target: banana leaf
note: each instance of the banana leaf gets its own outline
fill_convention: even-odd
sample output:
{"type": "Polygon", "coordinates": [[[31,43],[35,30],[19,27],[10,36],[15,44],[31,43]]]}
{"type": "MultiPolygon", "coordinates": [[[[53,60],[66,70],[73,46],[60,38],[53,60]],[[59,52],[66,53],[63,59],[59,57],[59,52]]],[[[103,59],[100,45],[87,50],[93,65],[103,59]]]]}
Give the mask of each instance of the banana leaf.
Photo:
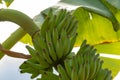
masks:
{"type": "Polygon", "coordinates": [[[0,3],[2,3],[2,0],[0,0],[0,3]]]}
{"type": "Polygon", "coordinates": [[[7,7],[9,7],[14,0],[4,0],[0,0],[0,4],[2,4],[2,1],[4,1],[7,7]]]}
{"type": "Polygon", "coordinates": [[[120,0],[114,0],[116,1],[112,0],[106,0],[106,1],[118,9],[120,9],[120,5],[118,4],[120,4],[120,0]]]}
{"type": "Polygon", "coordinates": [[[109,21],[110,19],[113,25],[114,30],[117,31],[119,28],[120,27],[119,22],[118,22],[113,14],[106,5],[106,1],[104,0],[62,0],[57,4],[62,3],[69,5],[75,6],[82,7],[88,10],[88,11],[96,13],[105,17],[109,19],[109,21]]]}

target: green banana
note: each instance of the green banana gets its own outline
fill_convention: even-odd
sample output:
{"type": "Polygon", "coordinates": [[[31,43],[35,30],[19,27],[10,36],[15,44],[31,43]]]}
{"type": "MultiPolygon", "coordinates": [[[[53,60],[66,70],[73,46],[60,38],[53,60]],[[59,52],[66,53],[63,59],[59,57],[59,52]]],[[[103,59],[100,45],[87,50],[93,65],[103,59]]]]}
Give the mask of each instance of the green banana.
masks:
{"type": "Polygon", "coordinates": [[[59,33],[63,32],[60,30],[64,29],[66,22],[67,18],[66,15],[64,19],[63,17],[63,20],[58,24],[57,29],[59,33]]]}
{"type": "Polygon", "coordinates": [[[63,11],[65,10],[61,9],[62,10],[58,11],[59,12],[55,15],[57,15],[56,18],[56,23],[55,21],[56,25],[55,23],[56,26],[60,23],[61,19],[60,15],[61,17],[63,15],[63,11]]]}
{"type": "Polygon", "coordinates": [[[32,57],[36,58],[37,57],[36,53],[37,53],[34,49],[28,46],[26,46],[27,49],[32,57]]]}
{"type": "Polygon", "coordinates": [[[57,26],[55,25],[56,19],[56,15],[53,15],[49,17],[51,17],[51,18],[49,22],[49,29],[52,33],[53,29],[57,26]]]}
{"type": "MultiPolygon", "coordinates": [[[[23,69],[21,70],[25,69],[32,68],[28,66],[30,66],[25,60],[24,62],[20,67],[20,69],[23,69]]],[[[27,61],[31,61],[32,63],[36,63],[36,60],[35,62],[33,58],[32,58],[27,61]]]]}
{"type": "Polygon", "coordinates": [[[97,68],[96,73],[98,73],[102,67],[103,61],[104,60],[97,59],[96,63],[97,61],[97,68]]]}
{"type": "Polygon", "coordinates": [[[29,73],[33,72],[33,68],[32,70],[31,67],[30,68],[26,68],[21,70],[20,72],[23,73],[27,73],[25,72],[29,73]]]}
{"type": "MultiPolygon", "coordinates": [[[[52,36],[53,45],[54,49],[56,49],[56,45],[59,38],[59,35],[57,29],[53,29],[52,36]]],[[[56,50],[55,51],[56,53],[56,50]]]]}
{"type": "Polygon", "coordinates": [[[87,40],[84,40],[81,45],[80,47],[82,47],[86,45],[87,44],[87,40]]]}
{"type": "Polygon", "coordinates": [[[63,20],[67,13],[67,10],[65,10],[61,9],[57,16],[56,21],[56,25],[57,27],[59,23],[63,20]]]}
{"type": "Polygon", "coordinates": [[[61,43],[61,39],[60,39],[58,40],[57,41],[56,48],[56,52],[58,59],[61,59],[63,55],[63,49],[60,48],[64,48],[63,47],[61,43]]]}
{"type": "Polygon", "coordinates": [[[65,58],[69,60],[73,58],[74,55],[75,57],[75,52],[71,52],[66,56],[67,57],[65,58]]]}
{"type": "Polygon", "coordinates": [[[33,45],[38,45],[36,46],[36,50],[40,51],[39,50],[39,48],[43,49],[47,49],[47,44],[46,46],[45,38],[41,36],[43,35],[39,34],[37,38],[33,39],[33,45]]]}
{"type": "Polygon", "coordinates": [[[78,54],[85,55],[83,54],[89,53],[92,48],[90,45],[86,44],[85,46],[81,47],[81,48],[78,52],[78,54]]]}
{"type": "Polygon", "coordinates": [[[38,37],[35,39],[33,44],[36,45],[35,49],[36,47],[36,51],[37,49],[39,54],[40,53],[49,64],[52,64],[53,61],[51,59],[49,55],[49,51],[47,47],[47,45],[45,41],[44,36],[43,38],[40,34],[39,37],[38,37]],[[35,42],[36,42],[36,43],[35,44],[35,42]]]}
{"type": "Polygon", "coordinates": [[[70,80],[69,77],[68,77],[66,72],[64,68],[60,65],[58,65],[57,68],[59,73],[60,73],[62,80],[70,80]]]}
{"type": "Polygon", "coordinates": [[[50,64],[48,64],[48,63],[40,53],[37,53],[38,59],[39,59],[39,63],[40,63],[42,67],[47,68],[49,68],[50,64]]]}
{"type": "Polygon", "coordinates": [[[62,29],[60,37],[63,43],[64,43],[64,40],[67,39],[67,34],[65,30],[63,29],[62,29]]]}
{"type": "Polygon", "coordinates": [[[94,77],[96,73],[97,65],[97,63],[95,59],[94,60],[94,56],[93,59],[89,62],[91,62],[90,65],[90,78],[88,79],[92,80],[94,77]]]}
{"type": "Polygon", "coordinates": [[[58,61],[60,58],[59,54],[60,56],[62,53],[61,54],[61,49],[59,43],[60,45],[60,37],[57,29],[53,29],[52,37],[53,45],[55,52],[57,56],[58,61]]]}
{"type": "Polygon", "coordinates": [[[49,64],[53,64],[53,60],[51,58],[49,54],[46,50],[45,48],[43,51],[43,56],[47,63],[49,64]]]}
{"type": "Polygon", "coordinates": [[[26,61],[26,65],[27,64],[36,69],[40,70],[44,69],[40,64],[36,64],[29,61],[26,61]]]}
{"type": "Polygon", "coordinates": [[[49,24],[48,24],[50,20],[49,16],[48,18],[47,16],[44,22],[41,27],[41,34],[44,38],[46,33],[46,32],[49,28],[49,24]]]}
{"type": "Polygon", "coordinates": [[[77,21],[76,23],[71,30],[70,33],[68,31],[69,36],[71,36],[75,35],[78,27],[77,25],[78,23],[77,21]]]}
{"type": "Polygon", "coordinates": [[[108,70],[106,69],[101,69],[97,75],[95,79],[96,80],[105,80],[106,77],[108,73],[108,70]]]}
{"type": "MultiPolygon", "coordinates": [[[[45,44],[42,42],[43,43],[39,43],[37,39],[35,39],[37,40],[33,39],[33,43],[34,47],[37,52],[42,54],[42,50],[41,45],[45,44]]],[[[44,48],[43,47],[43,49],[44,49],[44,48]]]]}
{"type": "Polygon", "coordinates": [[[53,15],[53,10],[54,9],[50,8],[47,16],[50,17],[53,15]]]}
{"type": "Polygon", "coordinates": [[[75,68],[73,68],[72,71],[71,76],[71,80],[80,80],[78,78],[78,74],[75,68]]]}
{"type": "Polygon", "coordinates": [[[22,65],[21,63],[20,69],[23,69],[28,68],[28,65],[24,65],[27,63],[25,62],[24,61],[22,65]]]}
{"type": "Polygon", "coordinates": [[[79,69],[78,60],[76,58],[78,57],[74,56],[73,55],[72,64],[72,68],[76,70],[77,72],[79,69]]]}
{"type": "Polygon", "coordinates": [[[68,15],[68,20],[67,18],[65,29],[67,32],[68,34],[68,30],[73,22],[74,17],[69,14],[68,15]]]}
{"type": "Polygon", "coordinates": [[[85,65],[83,64],[81,64],[80,68],[79,66],[79,70],[78,74],[79,80],[85,80],[85,65]]]}
{"type": "Polygon", "coordinates": [[[71,38],[70,42],[70,46],[68,54],[69,53],[71,52],[73,48],[77,37],[77,33],[71,38]]]}
{"type": "Polygon", "coordinates": [[[67,34],[70,36],[74,35],[74,33],[76,33],[78,23],[74,18],[73,21],[70,26],[68,30],[67,29],[67,34]]]}
{"type": "Polygon", "coordinates": [[[61,56],[66,56],[68,54],[70,47],[70,40],[67,36],[67,34],[65,30],[63,29],[61,33],[61,37],[60,35],[61,40],[60,43],[62,47],[62,50],[61,48],[63,55],[61,56]]]}
{"type": "Polygon", "coordinates": [[[85,46],[80,47],[79,51],[78,49],[77,55],[85,55],[83,54],[85,51],[87,47],[89,49],[90,48],[89,45],[85,45],[85,46]]]}
{"type": "Polygon", "coordinates": [[[73,50],[71,49],[70,51],[70,47],[71,43],[70,42],[70,38],[66,37],[66,40],[65,38],[63,46],[64,48],[64,52],[63,56],[65,56],[65,57],[69,55],[71,52],[69,52],[73,50]]]}
{"type": "Polygon", "coordinates": [[[42,69],[38,69],[31,67],[33,66],[29,66],[26,68],[21,69],[21,71],[19,72],[23,73],[27,73],[25,72],[30,73],[31,73],[31,74],[39,71],[41,73],[44,71],[42,69]]]}
{"type": "Polygon", "coordinates": [[[90,59],[89,61],[90,57],[89,54],[90,56],[89,52],[88,52],[84,53],[84,54],[80,56],[81,60],[81,64],[84,64],[85,70],[85,76],[84,80],[88,80],[88,79],[90,75],[90,59]]]}
{"type": "Polygon", "coordinates": [[[70,60],[65,59],[67,60],[64,61],[65,65],[65,69],[68,76],[69,77],[71,77],[72,69],[71,70],[70,60]]]}
{"type": "Polygon", "coordinates": [[[60,74],[59,76],[59,80],[63,80],[60,74]]]}
{"type": "Polygon", "coordinates": [[[85,66],[85,80],[90,80],[88,79],[90,75],[90,66],[89,62],[87,63],[86,61],[85,66]]]}
{"type": "Polygon", "coordinates": [[[35,72],[35,73],[31,75],[31,79],[35,78],[36,77],[39,75],[39,72],[35,72]]]}
{"type": "Polygon", "coordinates": [[[97,50],[93,48],[90,52],[89,54],[91,54],[91,56],[94,56],[97,51],[97,50]]]}
{"type": "Polygon", "coordinates": [[[49,30],[47,33],[46,31],[46,42],[49,52],[49,54],[53,61],[56,61],[57,60],[57,56],[55,50],[53,46],[53,43],[51,37],[52,34],[51,34],[49,30]]]}
{"type": "MultiPolygon", "coordinates": [[[[53,38],[53,42],[55,46],[56,56],[57,54],[58,59],[61,59],[63,57],[66,45],[65,47],[64,44],[64,43],[66,39],[66,34],[65,30],[62,30],[61,34],[60,35],[58,34],[59,35],[54,34],[53,35],[55,35],[55,38],[53,38]],[[57,39],[57,40],[56,41],[56,39],[57,39]],[[54,43],[54,41],[55,41],[55,42],[54,43]]],[[[55,32],[57,31],[59,30],[54,30],[56,31],[53,33],[57,33],[59,32],[55,32]]]]}
{"type": "Polygon", "coordinates": [[[67,28],[67,33],[71,33],[70,32],[73,27],[76,27],[74,26],[76,23],[76,19],[75,21],[74,17],[72,17],[72,21],[68,29],[67,28]]]}
{"type": "Polygon", "coordinates": [[[77,56],[78,63],[79,69],[81,65],[84,64],[84,58],[80,56],[77,56]]]}
{"type": "Polygon", "coordinates": [[[46,61],[42,56],[44,55],[42,55],[42,51],[39,47],[39,52],[36,53],[36,56],[38,56],[34,59],[39,60],[37,61],[45,67],[45,68],[49,66],[49,65],[46,61]],[[40,53],[40,51],[41,51],[41,52],[40,53]]]}
{"type": "Polygon", "coordinates": [[[108,73],[105,79],[106,80],[112,80],[111,71],[108,71],[108,73]]]}

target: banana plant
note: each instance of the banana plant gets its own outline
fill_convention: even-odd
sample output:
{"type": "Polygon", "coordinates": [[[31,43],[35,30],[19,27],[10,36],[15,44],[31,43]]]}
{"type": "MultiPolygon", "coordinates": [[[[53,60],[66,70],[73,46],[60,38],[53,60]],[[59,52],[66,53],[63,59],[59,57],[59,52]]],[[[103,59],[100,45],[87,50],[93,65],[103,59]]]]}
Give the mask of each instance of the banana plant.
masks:
{"type": "MultiPolygon", "coordinates": [[[[55,5],[51,7],[55,10],[55,12],[60,8],[64,8],[64,7],[69,9],[69,6],[71,6],[70,8],[74,6],[75,7],[72,11],[72,15],[75,16],[78,21],[78,28],[77,30],[78,34],[77,39],[75,45],[76,47],[80,45],[82,42],[82,41],[86,39],[88,43],[92,45],[96,48],[97,48],[97,52],[102,53],[111,54],[119,56],[120,52],[119,34],[120,30],[116,31],[117,29],[118,27],[119,29],[120,16],[119,18],[120,14],[119,10],[120,8],[119,3],[120,1],[118,0],[115,1],[115,2],[111,0],[91,0],[93,1],[85,0],[87,1],[81,0],[73,0],[75,1],[69,0],[62,0],[55,5]],[[115,25],[118,25],[115,31],[115,25]],[[64,5],[63,7],[62,5],[63,3],[64,5]],[[114,24],[114,20],[115,22],[116,23],[114,24]]],[[[119,62],[120,62],[119,58],[117,59],[110,58],[104,57],[100,57],[103,59],[104,59],[106,64],[104,64],[104,67],[108,67],[113,70],[112,75],[116,76],[119,71],[120,70],[118,66],[120,66],[119,62]],[[115,66],[110,66],[113,65],[115,66]]],[[[42,24],[43,16],[47,14],[49,10],[49,8],[38,14],[40,15],[35,16],[34,21],[38,24],[42,24]]]]}
{"type": "MultiPolygon", "coordinates": [[[[20,66],[21,72],[22,73],[28,73],[32,74],[31,78],[34,78],[40,75],[43,77],[37,79],[40,80],[47,80],[49,77],[49,80],[112,80],[112,76],[116,75],[119,70],[118,67],[119,65],[120,67],[119,63],[114,63],[117,61],[119,62],[120,61],[116,60],[111,59],[109,60],[103,57],[100,57],[99,54],[96,54],[96,49],[94,48],[97,48],[97,52],[114,53],[115,53],[119,54],[118,50],[120,50],[119,48],[119,44],[114,43],[119,41],[119,10],[120,8],[118,3],[120,2],[119,0],[115,3],[114,4],[112,0],[90,0],[92,1],[86,0],[73,0],[75,1],[69,0],[61,0],[55,5],[50,8],[47,9],[42,12],[33,19],[29,18],[28,16],[21,12],[15,10],[9,9],[0,9],[0,21],[10,21],[20,25],[21,28],[20,28],[13,33],[0,47],[0,58],[2,58],[4,54],[14,57],[28,59],[20,66]],[[25,38],[30,37],[32,40],[32,44],[34,48],[32,48],[28,46],[26,47],[31,55],[26,55],[19,53],[7,50],[11,48],[14,44],[20,40],[24,35],[25,37],[25,38]],[[69,11],[63,9],[59,9],[61,8],[63,3],[67,5],[77,6],[78,7],[71,11],[69,11]],[[74,46],[78,46],[81,45],[79,51],[75,54],[72,50],[74,46]],[[115,64],[116,70],[110,67],[111,60],[113,64],[115,64]],[[54,74],[53,71],[53,67],[59,74],[59,75],[54,74]],[[110,47],[112,51],[107,51],[109,48],[106,47],[110,47]],[[25,36],[27,32],[30,36],[25,36]],[[114,49],[117,47],[113,47],[117,45],[118,49],[114,49]],[[110,70],[108,70],[108,68],[112,70],[112,75],[110,70]],[[88,40],[86,44],[86,41],[83,40],[88,40]]],[[[10,0],[2,0],[5,1],[7,6],[9,6],[13,0],[9,1],[10,0]]],[[[1,3],[3,1],[1,0],[0,0],[1,3]]]]}

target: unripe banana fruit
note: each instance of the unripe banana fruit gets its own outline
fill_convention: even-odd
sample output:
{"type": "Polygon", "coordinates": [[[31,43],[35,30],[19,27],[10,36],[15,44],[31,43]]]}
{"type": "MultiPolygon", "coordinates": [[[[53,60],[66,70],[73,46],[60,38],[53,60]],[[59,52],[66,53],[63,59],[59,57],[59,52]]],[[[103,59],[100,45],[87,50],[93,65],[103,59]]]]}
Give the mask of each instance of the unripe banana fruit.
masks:
{"type": "Polygon", "coordinates": [[[30,53],[32,57],[32,58],[26,61],[22,64],[20,68],[23,73],[27,72],[32,74],[32,78],[36,77],[37,75],[45,73],[42,71],[52,71],[52,68],[57,66],[59,64],[63,64],[64,61],[67,57],[67,55],[70,59],[71,54],[74,54],[70,51],[72,51],[77,35],[76,31],[77,29],[77,22],[71,14],[65,10],[61,10],[55,14],[54,15],[52,10],[50,10],[50,11],[46,17],[46,18],[44,22],[41,27],[40,31],[38,32],[32,36],[33,48],[27,46],[27,48],[30,53]],[[34,67],[35,66],[37,67],[34,67]]]}
{"type": "Polygon", "coordinates": [[[112,72],[107,69],[102,69],[102,67],[103,61],[99,59],[99,56],[100,55],[96,54],[96,50],[91,46],[87,44],[86,45],[86,41],[84,41],[76,55],[74,56],[73,57],[71,60],[66,59],[64,62],[64,66],[58,65],[57,69],[58,67],[58,70],[60,79],[58,80],[112,80],[111,73],[112,72]]]}

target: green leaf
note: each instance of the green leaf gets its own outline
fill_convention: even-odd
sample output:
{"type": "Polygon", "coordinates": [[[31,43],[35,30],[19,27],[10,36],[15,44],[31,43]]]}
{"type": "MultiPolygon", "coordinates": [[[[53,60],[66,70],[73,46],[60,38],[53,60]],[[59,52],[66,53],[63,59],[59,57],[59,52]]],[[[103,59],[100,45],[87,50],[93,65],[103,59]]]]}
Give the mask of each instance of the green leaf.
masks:
{"type": "Polygon", "coordinates": [[[58,11],[56,10],[60,10],[56,7],[50,7],[44,10],[39,14],[34,17],[33,19],[36,24],[37,24],[40,28],[42,24],[47,16],[47,14],[49,17],[50,15],[49,16],[48,14],[50,10],[52,9],[52,11],[56,13],[58,11]]]}
{"type": "Polygon", "coordinates": [[[113,43],[105,43],[97,45],[95,45],[95,49],[96,48],[98,53],[104,53],[115,54],[120,55],[120,42],[115,42],[113,43]]]}
{"type": "Polygon", "coordinates": [[[26,34],[20,41],[26,44],[34,45],[32,43],[32,39],[30,35],[28,34],[26,34]]]}
{"type": "Polygon", "coordinates": [[[112,76],[115,77],[118,73],[120,70],[119,66],[120,68],[120,59],[115,59],[103,57],[100,58],[103,60],[104,60],[103,67],[103,68],[107,68],[111,70],[112,70],[112,76]]]}
{"type": "Polygon", "coordinates": [[[99,44],[105,42],[113,42],[118,41],[117,35],[115,31],[113,30],[112,23],[107,19],[97,14],[91,12],[91,13],[85,9],[81,8],[78,8],[78,9],[74,11],[73,15],[75,16],[78,21],[78,31],[77,29],[78,35],[77,40],[75,46],[79,46],[80,45],[82,41],[86,39],[88,43],[94,45],[99,44]]]}
{"type": "Polygon", "coordinates": [[[61,0],[60,3],[65,3],[70,5],[82,7],[88,10],[89,11],[91,11],[98,14],[108,18],[108,19],[112,21],[114,29],[116,32],[118,30],[120,26],[114,15],[112,13],[107,7],[107,5],[106,7],[102,0],[61,0]]]}
{"type": "Polygon", "coordinates": [[[0,5],[2,2],[2,0],[0,0],[0,5]]]}
{"type": "Polygon", "coordinates": [[[5,3],[8,8],[10,5],[14,0],[4,0],[5,3]]]}
{"type": "MultiPolygon", "coordinates": [[[[73,14],[79,22],[78,23],[78,35],[77,40],[75,46],[79,46],[80,45],[82,41],[86,39],[88,43],[93,45],[97,48],[98,52],[104,53],[115,54],[120,54],[120,41],[119,43],[120,37],[120,30],[117,32],[116,32],[113,30],[111,22],[105,18],[101,16],[94,13],[91,13],[86,10],[82,8],[78,8],[73,14]]],[[[117,18],[119,22],[120,20],[120,11],[116,13],[115,15],[117,18]]]]}
{"type": "Polygon", "coordinates": [[[105,0],[107,1],[112,5],[118,9],[120,9],[120,0],[105,0]]]}

